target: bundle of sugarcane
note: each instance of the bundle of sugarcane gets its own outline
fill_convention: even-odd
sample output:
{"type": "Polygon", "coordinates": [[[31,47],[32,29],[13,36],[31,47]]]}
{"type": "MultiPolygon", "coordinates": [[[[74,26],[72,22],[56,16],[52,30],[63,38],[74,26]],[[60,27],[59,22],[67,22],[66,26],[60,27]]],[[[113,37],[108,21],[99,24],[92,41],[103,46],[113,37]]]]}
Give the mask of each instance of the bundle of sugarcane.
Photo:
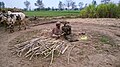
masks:
{"type": "Polygon", "coordinates": [[[43,58],[46,58],[50,56],[52,56],[51,61],[52,64],[54,54],[57,53],[54,51],[58,51],[57,52],[58,55],[62,54],[66,51],[70,44],[68,44],[68,42],[60,40],[58,40],[51,38],[41,37],[37,37],[39,38],[34,38],[28,41],[23,42],[19,44],[17,44],[13,47],[15,47],[15,52],[19,57],[23,56],[24,57],[29,58],[29,60],[32,60],[32,58],[40,56],[41,55],[45,57],[43,58]]]}

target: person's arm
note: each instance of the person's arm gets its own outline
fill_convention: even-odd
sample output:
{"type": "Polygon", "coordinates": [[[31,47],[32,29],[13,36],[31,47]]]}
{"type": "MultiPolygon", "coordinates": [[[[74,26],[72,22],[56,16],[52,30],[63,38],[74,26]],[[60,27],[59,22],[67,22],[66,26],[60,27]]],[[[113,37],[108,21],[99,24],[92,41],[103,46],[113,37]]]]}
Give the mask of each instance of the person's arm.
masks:
{"type": "Polygon", "coordinates": [[[65,34],[64,27],[63,25],[62,27],[62,35],[64,35],[65,34]]]}
{"type": "Polygon", "coordinates": [[[52,31],[51,37],[52,36],[56,36],[55,33],[55,27],[52,31]]]}
{"type": "Polygon", "coordinates": [[[53,37],[54,31],[54,29],[52,29],[51,34],[52,38],[53,37]]]}

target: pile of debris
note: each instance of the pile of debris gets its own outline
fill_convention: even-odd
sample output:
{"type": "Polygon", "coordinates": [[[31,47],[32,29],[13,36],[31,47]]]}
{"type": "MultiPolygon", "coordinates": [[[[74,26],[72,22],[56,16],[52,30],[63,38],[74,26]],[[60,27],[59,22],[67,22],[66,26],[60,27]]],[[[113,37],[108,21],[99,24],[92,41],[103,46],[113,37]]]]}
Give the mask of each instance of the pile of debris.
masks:
{"type": "Polygon", "coordinates": [[[33,60],[31,59],[37,57],[42,56],[43,58],[47,58],[51,56],[51,60],[50,65],[53,61],[54,54],[55,55],[57,54],[55,54],[56,52],[59,57],[60,54],[64,54],[64,53],[68,48],[70,45],[71,44],[66,41],[58,40],[51,38],[42,37],[38,37],[36,38],[32,38],[34,39],[24,42],[23,42],[19,44],[14,45],[15,49],[15,54],[17,54],[17,56],[21,57],[25,57],[30,59],[28,60],[33,60]]]}

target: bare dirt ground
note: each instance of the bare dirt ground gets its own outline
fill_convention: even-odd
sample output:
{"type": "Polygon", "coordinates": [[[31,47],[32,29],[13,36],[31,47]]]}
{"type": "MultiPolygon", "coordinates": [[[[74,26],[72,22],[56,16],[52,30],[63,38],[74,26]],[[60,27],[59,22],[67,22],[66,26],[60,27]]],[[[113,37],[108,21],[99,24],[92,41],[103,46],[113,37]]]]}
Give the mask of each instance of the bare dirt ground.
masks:
{"type": "MultiPolygon", "coordinates": [[[[103,19],[92,19],[86,18],[88,19],[82,19],[79,18],[75,19],[65,19],[63,20],[69,21],[72,27],[72,32],[78,34],[78,32],[86,32],[87,36],[88,36],[88,40],[84,41],[79,41],[71,44],[75,44],[75,46],[72,51],[70,57],[70,64],[67,63],[67,54],[69,50],[69,49],[62,55],[58,57],[55,57],[54,60],[53,65],[52,63],[51,67],[120,67],[120,19],[116,19],[112,18],[112,19],[107,18],[103,19]],[[109,42],[105,43],[101,42],[100,38],[102,37],[107,37],[109,40],[109,42]]],[[[30,61],[26,58],[18,57],[15,55],[13,55],[11,49],[13,45],[20,42],[25,41],[32,38],[37,36],[41,36],[44,34],[48,35],[45,33],[41,33],[47,31],[49,31],[50,32],[53,27],[54,29],[55,25],[53,22],[52,24],[48,24],[31,27],[30,28],[30,29],[20,31],[16,31],[13,33],[9,33],[4,31],[3,27],[0,27],[0,67],[49,67],[49,63],[50,59],[49,58],[47,59],[36,58],[31,61],[30,61]]]]}

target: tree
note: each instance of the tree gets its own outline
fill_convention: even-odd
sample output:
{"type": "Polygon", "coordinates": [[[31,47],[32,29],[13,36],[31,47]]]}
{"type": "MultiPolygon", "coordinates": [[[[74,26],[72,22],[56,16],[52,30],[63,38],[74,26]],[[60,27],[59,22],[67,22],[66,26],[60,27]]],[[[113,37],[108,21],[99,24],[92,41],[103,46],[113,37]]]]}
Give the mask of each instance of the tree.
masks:
{"type": "Polygon", "coordinates": [[[79,2],[78,7],[79,5],[79,9],[82,9],[84,4],[82,3],[84,2],[79,2]]]}
{"type": "Polygon", "coordinates": [[[106,4],[107,4],[111,1],[109,0],[101,0],[101,3],[106,4]]]}
{"type": "Polygon", "coordinates": [[[2,8],[5,8],[5,4],[6,3],[2,2],[2,8]]]}
{"type": "Polygon", "coordinates": [[[92,2],[93,5],[97,5],[97,2],[94,0],[92,2]]]}
{"type": "Polygon", "coordinates": [[[48,6],[47,10],[51,10],[50,6],[49,8],[48,6]]]}
{"type": "Polygon", "coordinates": [[[88,4],[86,3],[84,7],[84,8],[87,7],[88,4]]]}
{"type": "Polygon", "coordinates": [[[66,4],[68,8],[69,10],[71,5],[72,0],[66,0],[67,4],[66,4]]]}
{"type": "Polygon", "coordinates": [[[5,8],[5,3],[4,2],[0,2],[0,8],[5,8]]]}
{"type": "Polygon", "coordinates": [[[52,7],[51,10],[54,11],[55,9],[56,8],[52,7]]]}
{"type": "Polygon", "coordinates": [[[29,10],[30,2],[26,0],[24,3],[24,5],[25,5],[27,10],[29,10]]]}
{"type": "Polygon", "coordinates": [[[118,4],[120,4],[120,0],[119,0],[118,4]]]}
{"type": "Polygon", "coordinates": [[[63,2],[63,8],[65,11],[66,7],[65,9],[66,5],[65,2],[64,4],[63,2]]]}
{"type": "Polygon", "coordinates": [[[61,10],[63,9],[63,5],[62,1],[59,1],[58,7],[60,11],[61,10]]]}
{"type": "Polygon", "coordinates": [[[44,8],[44,4],[43,4],[42,0],[37,0],[35,4],[36,7],[37,5],[39,9],[43,9],[44,8]]]}
{"type": "Polygon", "coordinates": [[[72,1],[71,4],[72,9],[73,11],[76,7],[76,3],[72,1]]]}
{"type": "Polygon", "coordinates": [[[0,8],[2,8],[2,2],[0,2],[0,8]]]}

